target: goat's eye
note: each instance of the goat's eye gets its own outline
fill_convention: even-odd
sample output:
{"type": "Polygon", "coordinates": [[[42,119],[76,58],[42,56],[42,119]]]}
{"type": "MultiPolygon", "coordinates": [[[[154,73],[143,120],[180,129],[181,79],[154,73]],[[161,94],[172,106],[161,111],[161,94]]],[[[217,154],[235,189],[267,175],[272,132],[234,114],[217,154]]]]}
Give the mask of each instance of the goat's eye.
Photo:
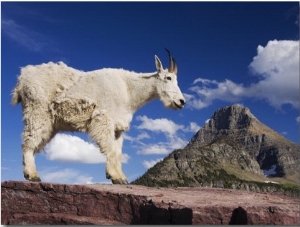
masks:
{"type": "Polygon", "coordinates": [[[172,78],[169,76],[167,76],[166,79],[171,81],[172,78]]]}

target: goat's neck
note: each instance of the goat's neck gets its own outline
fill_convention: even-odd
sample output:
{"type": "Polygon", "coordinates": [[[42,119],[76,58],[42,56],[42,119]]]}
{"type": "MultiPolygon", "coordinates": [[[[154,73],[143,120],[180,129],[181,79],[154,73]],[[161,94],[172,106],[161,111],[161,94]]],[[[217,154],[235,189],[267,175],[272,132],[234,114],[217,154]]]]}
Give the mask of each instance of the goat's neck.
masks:
{"type": "Polygon", "coordinates": [[[157,92],[156,86],[157,80],[156,73],[147,73],[143,74],[139,74],[138,76],[131,77],[127,84],[128,84],[128,86],[130,97],[131,102],[130,104],[133,112],[134,112],[139,108],[146,104],[154,99],[159,98],[157,92]]]}

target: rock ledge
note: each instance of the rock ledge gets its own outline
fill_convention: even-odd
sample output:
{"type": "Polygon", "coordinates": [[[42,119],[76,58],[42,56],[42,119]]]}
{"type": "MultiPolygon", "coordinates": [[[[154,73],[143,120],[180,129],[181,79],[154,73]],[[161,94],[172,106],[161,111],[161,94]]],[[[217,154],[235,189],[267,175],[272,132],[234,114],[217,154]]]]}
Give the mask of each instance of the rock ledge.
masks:
{"type": "Polygon", "coordinates": [[[299,198],[291,197],[279,194],[260,193],[236,190],[231,190],[212,188],[187,187],[177,188],[155,188],[133,185],[107,185],[103,184],[83,185],[69,185],[49,183],[39,183],[12,181],[7,181],[1,183],[2,220],[1,225],[40,224],[53,224],[57,225],[66,224],[84,224],[111,225],[134,224],[201,224],[205,225],[218,224],[244,224],[267,225],[271,224],[282,225],[299,225],[299,198]]]}

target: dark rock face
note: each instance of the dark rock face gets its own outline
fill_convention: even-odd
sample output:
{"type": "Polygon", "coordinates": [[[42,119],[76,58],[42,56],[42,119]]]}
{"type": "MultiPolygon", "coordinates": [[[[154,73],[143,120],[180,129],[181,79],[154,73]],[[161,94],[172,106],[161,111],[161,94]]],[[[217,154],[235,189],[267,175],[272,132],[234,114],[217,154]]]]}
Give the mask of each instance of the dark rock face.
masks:
{"type": "Polygon", "coordinates": [[[209,121],[205,124],[203,128],[201,128],[191,140],[188,147],[199,147],[205,145],[209,143],[215,139],[223,135],[230,136],[234,136],[242,137],[247,135],[247,128],[251,127],[252,121],[258,120],[250,113],[249,109],[235,105],[233,106],[225,107],[220,109],[215,112],[209,121]]]}
{"type": "Polygon", "coordinates": [[[133,183],[148,186],[200,186],[252,190],[260,192],[265,191],[286,191],[284,187],[288,185],[264,185],[264,181],[272,181],[272,179],[265,177],[277,177],[276,181],[282,180],[283,183],[294,184],[293,194],[299,194],[299,183],[300,161],[300,146],[288,140],[263,124],[251,113],[249,109],[236,105],[222,108],[216,111],[211,118],[194,136],[186,147],[182,149],[174,151],[162,161],[158,163],[133,183]],[[270,170],[267,175],[266,170],[270,170]]]}
{"type": "Polygon", "coordinates": [[[10,181],[1,183],[1,225],[29,225],[33,224],[46,225],[79,224],[92,225],[155,224],[201,224],[206,225],[219,224],[243,224],[266,225],[272,224],[281,225],[299,225],[299,199],[278,194],[270,194],[211,188],[152,188],[134,185],[67,185],[46,183],[18,182],[10,181]]]}

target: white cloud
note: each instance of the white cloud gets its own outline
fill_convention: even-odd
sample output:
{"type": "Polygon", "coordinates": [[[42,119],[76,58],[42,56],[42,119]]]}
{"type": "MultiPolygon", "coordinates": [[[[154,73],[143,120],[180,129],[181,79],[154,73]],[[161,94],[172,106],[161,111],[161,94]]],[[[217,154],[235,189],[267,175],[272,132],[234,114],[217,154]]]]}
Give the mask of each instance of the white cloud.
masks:
{"type": "Polygon", "coordinates": [[[164,159],[160,158],[159,159],[147,161],[148,160],[143,161],[142,163],[145,168],[148,169],[152,167],[157,163],[163,160],[164,159]]]}
{"type": "MultiPolygon", "coordinates": [[[[197,132],[201,127],[196,124],[198,123],[194,122],[190,122],[188,127],[183,126],[185,125],[181,125],[177,124],[170,120],[165,118],[157,119],[153,119],[149,118],[146,116],[137,116],[136,120],[137,119],[143,122],[135,128],[148,130],[154,132],[161,132],[170,137],[174,136],[177,132],[177,131],[181,130],[185,132],[197,132]]],[[[138,137],[134,138],[127,136],[127,139],[130,140],[135,139],[140,140],[146,138],[150,138],[150,136],[146,133],[141,133],[138,137]]]]}
{"type": "Polygon", "coordinates": [[[67,184],[89,184],[93,183],[93,177],[83,174],[76,170],[67,168],[65,169],[49,168],[47,170],[41,171],[40,172],[41,179],[46,182],[60,183],[67,184]]]}
{"type": "Polygon", "coordinates": [[[184,95],[187,101],[187,106],[193,108],[197,109],[201,109],[211,105],[214,100],[220,100],[228,102],[236,102],[240,101],[240,97],[244,92],[244,87],[240,84],[236,84],[230,80],[226,80],[223,82],[219,82],[214,80],[210,80],[199,78],[194,81],[194,85],[200,83],[200,86],[192,86],[189,90],[197,94],[197,96],[186,94],[184,95]]]}
{"type": "Polygon", "coordinates": [[[136,127],[139,129],[143,129],[155,132],[161,132],[167,135],[168,136],[172,136],[180,129],[184,129],[184,127],[183,125],[179,125],[170,120],[169,120],[165,118],[157,119],[153,119],[149,118],[146,116],[137,116],[137,118],[135,119],[142,121],[142,123],[138,126],[136,127]]]}
{"type": "Polygon", "coordinates": [[[202,109],[210,105],[213,102],[202,101],[200,98],[193,95],[188,94],[184,93],[183,94],[183,95],[186,101],[186,107],[196,109],[202,109]]]}
{"type": "Polygon", "coordinates": [[[128,163],[128,160],[131,158],[128,154],[124,153],[122,155],[122,163],[128,163]]]}
{"type": "Polygon", "coordinates": [[[269,41],[266,47],[259,46],[257,49],[258,54],[254,57],[252,62],[249,67],[256,74],[264,78],[256,84],[252,84],[248,90],[248,96],[260,97],[266,99],[273,107],[280,108],[284,104],[291,104],[293,107],[298,108],[299,102],[299,41],[286,41],[288,40],[280,41],[275,40],[273,41],[269,41]]]}
{"type": "Polygon", "coordinates": [[[289,134],[285,131],[284,131],[280,134],[285,135],[289,134]]]}
{"type": "MultiPolygon", "coordinates": [[[[137,129],[142,130],[147,130],[151,132],[158,133],[160,132],[164,134],[166,138],[166,142],[160,142],[153,144],[147,144],[136,142],[139,143],[137,154],[146,155],[154,154],[161,155],[165,155],[171,152],[176,149],[181,149],[189,142],[183,139],[178,135],[178,131],[186,132],[190,132],[194,133],[198,131],[201,127],[194,122],[190,122],[188,126],[181,125],[177,124],[172,121],[165,118],[157,119],[152,119],[145,116],[137,116],[136,120],[142,121],[140,125],[136,126],[137,129]]],[[[143,135],[143,131],[142,133],[139,135],[143,135]]],[[[147,139],[149,136],[147,133],[147,139]]],[[[133,139],[130,136],[129,139],[133,139]]]]}
{"type": "Polygon", "coordinates": [[[1,26],[2,34],[3,34],[8,37],[12,40],[21,45],[25,47],[29,50],[37,52],[51,49],[53,52],[53,48],[56,52],[58,50],[52,45],[52,41],[40,33],[32,30],[16,23],[14,20],[6,19],[2,19],[1,22],[1,26]]]}
{"type": "Polygon", "coordinates": [[[185,146],[187,145],[188,141],[187,141],[183,139],[178,136],[175,137],[170,139],[169,142],[169,147],[171,150],[172,151],[177,149],[181,149],[185,146]]]}
{"type": "Polygon", "coordinates": [[[195,133],[198,132],[201,127],[195,122],[190,122],[188,127],[187,125],[187,127],[182,130],[186,132],[191,132],[195,133]]]}
{"type": "Polygon", "coordinates": [[[168,148],[168,144],[164,143],[160,143],[158,144],[149,144],[140,148],[137,152],[137,154],[147,155],[154,154],[164,155],[169,154],[170,150],[168,148]]]}
{"type": "Polygon", "coordinates": [[[300,116],[296,117],[296,121],[299,125],[300,121],[300,116]]]}
{"type": "MultiPolygon", "coordinates": [[[[92,143],[89,143],[76,136],[69,135],[65,134],[57,134],[47,145],[45,149],[45,154],[47,159],[52,160],[67,162],[71,162],[88,163],[92,164],[101,163],[106,163],[106,157],[102,154],[97,146],[92,143]]],[[[130,156],[127,154],[123,154],[122,159],[122,163],[127,163],[130,156]]]]}
{"type": "Polygon", "coordinates": [[[142,132],[142,133],[138,135],[135,137],[130,136],[126,133],[123,134],[124,140],[133,141],[137,142],[138,141],[145,139],[149,139],[150,137],[148,133],[144,132],[142,132]]]}
{"type": "Polygon", "coordinates": [[[240,102],[243,98],[252,98],[265,99],[272,107],[279,108],[285,104],[290,104],[295,108],[299,108],[299,41],[275,41],[269,41],[266,47],[258,46],[257,51],[257,56],[255,56],[249,66],[254,75],[258,76],[258,82],[246,86],[242,84],[237,84],[230,80],[220,81],[199,78],[194,81],[193,85],[189,90],[197,95],[185,94],[184,95],[187,101],[187,106],[191,108],[201,109],[211,105],[214,100],[220,100],[232,103],[240,102]]]}
{"type": "MultiPolygon", "coordinates": [[[[152,119],[145,116],[137,116],[136,120],[142,121],[140,125],[136,126],[137,129],[142,130],[147,130],[154,133],[158,133],[160,132],[164,134],[166,141],[162,142],[146,144],[139,141],[134,142],[138,143],[137,150],[137,154],[144,155],[153,155],[151,154],[160,155],[166,155],[175,150],[184,148],[188,142],[180,137],[178,133],[179,131],[196,133],[201,127],[195,122],[189,122],[188,126],[177,124],[172,121],[165,118],[157,119],[152,119]]],[[[145,134],[148,136],[144,136],[143,131],[141,133],[137,138],[140,136],[142,138],[150,138],[149,134],[145,134]]],[[[134,137],[127,136],[127,140],[133,141],[134,137]]],[[[161,137],[161,140],[165,139],[161,137]]]]}
{"type": "Polygon", "coordinates": [[[215,80],[211,80],[202,78],[197,78],[199,79],[194,80],[193,84],[200,83],[204,84],[205,85],[216,85],[219,83],[215,80]]]}
{"type": "Polygon", "coordinates": [[[161,142],[154,144],[145,144],[141,145],[138,151],[137,150],[137,154],[146,155],[150,155],[154,154],[159,155],[166,155],[177,149],[181,149],[186,146],[186,144],[189,142],[182,139],[178,136],[174,136],[171,138],[172,137],[167,138],[167,141],[165,142],[161,142]]]}

